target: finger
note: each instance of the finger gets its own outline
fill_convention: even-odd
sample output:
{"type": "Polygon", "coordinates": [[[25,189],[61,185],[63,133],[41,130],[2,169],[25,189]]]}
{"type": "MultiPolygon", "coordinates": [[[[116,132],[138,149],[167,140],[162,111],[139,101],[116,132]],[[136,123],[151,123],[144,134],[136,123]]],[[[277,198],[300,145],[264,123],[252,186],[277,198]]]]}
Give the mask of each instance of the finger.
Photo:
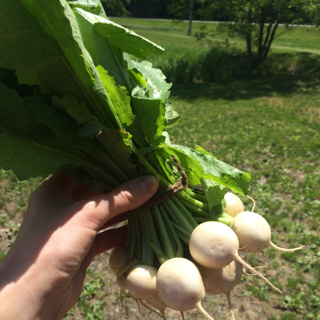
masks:
{"type": "Polygon", "coordinates": [[[85,263],[86,263],[88,268],[94,257],[102,253],[122,244],[126,242],[127,238],[127,225],[121,227],[113,229],[110,229],[97,235],[85,259],[85,263]]]}
{"type": "Polygon", "coordinates": [[[158,188],[159,184],[157,179],[152,176],[146,176],[127,182],[107,194],[85,202],[77,202],[72,209],[79,213],[73,218],[77,219],[80,225],[97,231],[109,220],[121,213],[135,209],[144,203],[152,197],[158,188]]]}
{"type": "Polygon", "coordinates": [[[89,184],[78,184],[72,188],[72,197],[75,201],[79,201],[84,200],[95,198],[101,196],[105,195],[104,194],[102,191],[98,191],[96,190],[92,191],[88,190],[95,184],[91,183],[89,184]]]}
{"type": "Polygon", "coordinates": [[[60,197],[63,195],[71,199],[72,192],[71,190],[76,183],[73,178],[71,174],[67,172],[60,172],[52,175],[49,179],[42,183],[42,185],[38,188],[31,194],[29,204],[33,202],[33,201],[37,202],[41,201],[43,203],[50,199],[60,197]]]}

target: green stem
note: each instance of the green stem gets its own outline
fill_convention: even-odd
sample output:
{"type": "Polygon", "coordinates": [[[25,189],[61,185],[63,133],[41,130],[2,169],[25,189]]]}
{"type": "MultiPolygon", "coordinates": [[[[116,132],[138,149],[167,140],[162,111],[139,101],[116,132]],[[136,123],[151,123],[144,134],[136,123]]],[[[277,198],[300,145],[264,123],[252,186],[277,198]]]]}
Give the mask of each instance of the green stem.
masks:
{"type": "MultiPolygon", "coordinates": [[[[187,245],[189,245],[189,243],[190,237],[186,236],[184,232],[182,232],[178,229],[176,227],[176,231],[180,239],[187,245]]],[[[172,222],[174,226],[178,225],[176,224],[172,222]]]]}
{"type": "Polygon", "coordinates": [[[128,232],[127,239],[128,239],[126,247],[126,252],[125,265],[130,264],[128,263],[134,259],[134,251],[136,242],[135,225],[133,221],[133,215],[129,215],[128,220],[128,232]]]}
{"type": "Polygon", "coordinates": [[[127,272],[134,266],[139,264],[139,261],[136,259],[135,259],[131,261],[127,264],[117,273],[117,277],[119,277],[127,272]]]}
{"type": "Polygon", "coordinates": [[[156,204],[152,207],[154,215],[158,226],[158,229],[162,245],[163,245],[165,255],[170,259],[175,257],[175,253],[172,244],[170,240],[170,237],[167,230],[161,215],[161,213],[158,206],[156,204]]]}
{"type": "Polygon", "coordinates": [[[202,202],[195,199],[190,196],[183,190],[181,192],[177,193],[177,196],[181,199],[185,200],[185,202],[188,202],[193,205],[199,208],[209,212],[209,208],[208,204],[202,202]]]}
{"type": "Polygon", "coordinates": [[[155,255],[156,255],[158,260],[160,264],[162,264],[168,260],[169,260],[157,246],[153,243],[150,244],[150,245],[152,249],[153,250],[155,255]]]}
{"type": "Polygon", "coordinates": [[[185,216],[189,221],[193,227],[194,228],[195,228],[199,225],[198,224],[195,220],[191,214],[186,208],[176,197],[177,196],[173,196],[171,199],[175,204],[185,216]]]}
{"type": "Polygon", "coordinates": [[[234,219],[230,216],[224,213],[218,216],[207,218],[199,217],[195,217],[194,219],[200,224],[209,221],[217,221],[222,223],[230,227],[231,226],[234,219]]]}
{"type": "Polygon", "coordinates": [[[183,228],[191,233],[193,230],[194,229],[188,220],[181,213],[170,199],[169,199],[162,203],[165,208],[167,212],[176,222],[178,224],[183,228]]]}
{"type": "Polygon", "coordinates": [[[133,217],[135,232],[136,237],[135,254],[135,258],[137,258],[139,262],[142,262],[142,243],[141,232],[140,227],[139,218],[138,214],[134,213],[133,212],[133,217]]]}
{"type": "Polygon", "coordinates": [[[197,200],[206,204],[208,204],[208,201],[206,197],[204,196],[206,195],[202,195],[198,193],[193,192],[190,188],[186,188],[185,191],[188,195],[197,200]]]}
{"type": "Polygon", "coordinates": [[[99,157],[99,155],[89,154],[92,155],[93,155],[97,160],[105,166],[103,167],[110,171],[120,180],[120,184],[130,180],[129,178],[119,166],[115,163],[113,159],[112,159],[108,156],[103,156],[103,158],[99,157]]]}
{"type": "Polygon", "coordinates": [[[178,200],[189,210],[195,215],[199,215],[205,217],[210,218],[209,212],[202,209],[198,207],[187,201],[186,202],[183,198],[178,200]]]}
{"type": "Polygon", "coordinates": [[[164,208],[160,204],[160,210],[163,217],[167,226],[168,226],[173,236],[177,246],[177,250],[175,256],[176,257],[183,257],[183,248],[179,237],[173,225],[173,223],[169,218],[164,208]]]}
{"type": "Polygon", "coordinates": [[[186,237],[190,238],[191,237],[191,233],[188,232],[175,223],[173,222],[172,221],[172,225],[178,230],[183,233],[186,237]]]}
{"type": "Polygon", "coordinates": [[[142,228],[143,236],[143,246],[142,244],[143,250],[143,256],[142,258],[143,264],[153,266],[154,262],[154,255],[152,250],[150,246],[151,240],[150,230],[148,226],[148,222],[146,218],[146,214],[148,214],[144,211],[143,211],[139,213],[142,228]]]}
{"type": "MultiPolygon", "coordinates": [[[[148,225],[150,232],[151,238],[153,245],[153,246],[157,247],[157,250],[160,254],[160,256],[165,256],[161,245],[158,237],[158,233],[155,227],[152,213],[150,208],[147,208],[146,211],[146,217],[148,225]]],[[[157,253],[156,255],[158,256],[157,253]]]]}

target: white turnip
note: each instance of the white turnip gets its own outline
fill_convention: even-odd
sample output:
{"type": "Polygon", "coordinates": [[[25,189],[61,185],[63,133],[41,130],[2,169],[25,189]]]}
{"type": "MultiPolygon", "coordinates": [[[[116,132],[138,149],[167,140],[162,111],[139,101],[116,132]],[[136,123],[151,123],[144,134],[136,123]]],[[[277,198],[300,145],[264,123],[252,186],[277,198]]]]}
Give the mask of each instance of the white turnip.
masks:
{"type": "Polygon", "coordinates": [[[243,203],[240,198],[236,195],[230,192],[227,192],[224,196],[224,198],[226,202],[226,207],[224,208],[224,212],[233,217],[234,217],[241,212],[245,211],[244,210],[244,206],[243,203]]]}
{"type": "Polygon", "coordinates": [[[253,212],[246,211],[242,212],[235,217],[232,223],[231,227],[237,236],[239,241],[239,245],[241,249],[250,252],[259,252],[263,250],[268,247],[272,247],[280,251],[288,252],[292,252],[300,249],[304,247],[302,246],[291,249],[281,248],[277,246],[271,242],[271,230],[269,225],[267,221],[260,215],[253,212]]]}
{"type": "Polygon", "coordinates": [[[235,259],[248,269],[262,278],[273,288],[281,293],[281,291],[262,275],[241,259],[238,253],[239,247],[239,242],[237,236],[231,228],[219,222],[213,221],[205,222],[196,227],[191,235],[189,245],[190,252],[192,256],[198,263],[207,268],[219,269],[229,264],[235,259]]]}
{"type": "Polygon", "coordinates": [[[126,246],[125,244],[119,246],[114,248],[111,253],[109,259],[109,265],[113,274],[117,275],[118,272],[125,266],[126,246]]]}
{"type": "Polygon", "coordinates": [[[145,300],[150,299],[157,295],[156,280],[157,273],[157,269],[151,266],[145,265],[136,265],[130,270],[127,276],[126,283],[127,287],[129,291],[132,296],[139,300],[141,299],[145,300]]]}
{"type": "Polygon", "coordinates": [[[189,260],[184,258],[174,258],[168,260],[160,266],[157,276],[157,285],[158,295],[165,305],[171,308],[182,312],[196,308],[209,319],[213,320],[202,307],[201,303],[205,296],[205,292],[204,287],[200,273],[196,265],[189,260]]]}
{"type": "Polygon", "coordinates": [[[200,270],[206,293],[214,295],[222,294],[226,295],[232,319],[234,319],[234,315],[232,310],[230,292],[236,285],[240,280],[242,275],[243,269],[242,264],[235,260],[226,266],[220,269],[214,269],[202,267],[200,270]]]}

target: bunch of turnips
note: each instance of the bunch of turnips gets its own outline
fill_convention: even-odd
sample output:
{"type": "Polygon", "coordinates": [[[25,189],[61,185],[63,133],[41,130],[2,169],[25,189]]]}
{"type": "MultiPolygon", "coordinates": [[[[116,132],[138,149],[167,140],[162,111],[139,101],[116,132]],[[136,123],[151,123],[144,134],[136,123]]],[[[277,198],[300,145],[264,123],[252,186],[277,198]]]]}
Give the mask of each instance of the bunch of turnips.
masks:
{"type": "Polygon", "coordinates": [[[303,248],[301,247],[291,249],[279,248],[271,242],[271,231],[268,222],[260,215],[250,211],[244,211],[244,206],[240,198],[229,191],[224,197],[225,205],[224,210],[230,217],[230,221],[226,224],[216,221],[201,222],[193,231],[190,236],[189,242],[185,244],[184,256],[168,259],[160,264],[152,266],[138,263],[130,269],[126,269],[126,245],[118,246],[111,252],[109,264],[117,278],[121,293],[127,293],[139,303],[156,313],[162,318],[166,320],[165,309],[170,308],[180,311],[183,318],[183,312],[196,308],[208,319],[213,319],[203,308],[201,304],[206,294],[216,295],[221,294],[226,295],[232,319],[236,319],[232,310],[230,292],[240,281],[243,271],[243,266],[266,281],[271,287],[281,293],[279,289],[242,259],[237,252],[241,250],[248,252],[259,252],[270,246],[278,250],[291,252],[303,248]]]}

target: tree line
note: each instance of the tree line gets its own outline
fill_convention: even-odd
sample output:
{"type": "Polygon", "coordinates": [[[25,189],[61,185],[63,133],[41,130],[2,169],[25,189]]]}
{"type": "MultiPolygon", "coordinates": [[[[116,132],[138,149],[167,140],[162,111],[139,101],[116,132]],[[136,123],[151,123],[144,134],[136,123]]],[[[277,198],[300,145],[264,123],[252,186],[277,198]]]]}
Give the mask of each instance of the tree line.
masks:
{"type": "MultiPolygon", "coordinates": [[[[279,24],[285,24],[287,32],[295,27],[291,25],[311,24],[318,27],[320,20],[320,0],[146,0],[101,0],[108,16],[122,16],[142,18],[163,18],[181,20],[189,19],[188,34],[191,34],[193,20],[206,20],[221,21],[219,28],[227,32],[229,37],[237,36],[243,39],[246,45],[246,50],[248,59],[252,67],[255,68],[262,64],[266,59],[271,47],[273,40],[278,36],[277,31],[279,24]]],[[[204,30],[201,35],[201,39],[210,36],[210,30],[204,30]]]]}

